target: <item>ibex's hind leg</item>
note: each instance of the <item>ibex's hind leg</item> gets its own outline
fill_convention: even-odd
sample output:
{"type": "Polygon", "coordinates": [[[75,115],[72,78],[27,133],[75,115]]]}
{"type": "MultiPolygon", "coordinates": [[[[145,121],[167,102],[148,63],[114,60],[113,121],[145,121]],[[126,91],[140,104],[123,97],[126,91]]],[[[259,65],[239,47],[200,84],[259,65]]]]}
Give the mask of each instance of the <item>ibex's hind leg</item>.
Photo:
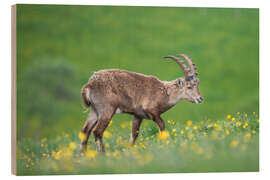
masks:
{"type": "Polygon", "coordinates": [[[84,125],[82,129],[82,133],[85,135],[81,141],[81,151],[84,152],[87,150],[87,143],[92,130],[95,126],[97,122],[97,116],[96,112],[92,109],[88,116],[87,120],[86,120],[84,125]]]}
{"type": "Polygon", "coordinates": [[[153,121],[154,119],[154,121],[158,126],[160,131],[164,131],[165,129],[165,124],[162,118],[158,115],[159,116],[154,116],[153,121]]]}
{"type": "Polygon", "coordinates": [[[105,152],[105,149],[102,138],[103,136],[103,134],[109,123],[115,111],[115,109],[111,107],[107,107],[104,109],[106,109],[102,115],[101,113],[98,119],[97,125],[96,125],[94,130],[93,133],[95,137],[95,140],[98,152],[105,152]]]}
{"type": "Polygon", "coordinates": [[[130,140],[131,145],[134,145],[137,137],[138,137],[140,127],[142,120],[142,119],[136,116],[134,116],[132,123],[132,130],[130,140]]]}

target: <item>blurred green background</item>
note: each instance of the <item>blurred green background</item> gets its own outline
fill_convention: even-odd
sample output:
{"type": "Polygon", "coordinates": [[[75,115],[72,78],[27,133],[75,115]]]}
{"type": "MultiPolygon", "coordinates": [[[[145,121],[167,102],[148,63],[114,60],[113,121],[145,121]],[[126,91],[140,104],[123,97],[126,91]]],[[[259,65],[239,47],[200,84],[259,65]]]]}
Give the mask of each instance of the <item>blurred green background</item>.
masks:
{"type": "MultiPolygon", "coordinates": [[[[173,80],[184,74],[176,63],[172,61],[164,61],[163,56],[185,53],[192,57],[197,66],[201,83],[199,88],[205,100],[203,104],[198,105],[187,102],[181,102],[167,112],[162,115],[165,120],[172,119],[182,124],[188,119],[194,121],[210,118],[223,118],[227,113],[242,112],[258,112],[259,108],[259,9],[204,8],[149,7],[76,6],[54,5],[17,5],[17,128],[18,138],[31,138],[38,139],[43,136],[50,137],[66,132],[80,131],[87,115],[81,101],[81,87],[86,83],[93,72],[103,69],[116,68],[157,76],[160,80],[173,80]]],[[[133,117],[121,114],[113,116],[114,124],[129,120],[133,117]]]]}

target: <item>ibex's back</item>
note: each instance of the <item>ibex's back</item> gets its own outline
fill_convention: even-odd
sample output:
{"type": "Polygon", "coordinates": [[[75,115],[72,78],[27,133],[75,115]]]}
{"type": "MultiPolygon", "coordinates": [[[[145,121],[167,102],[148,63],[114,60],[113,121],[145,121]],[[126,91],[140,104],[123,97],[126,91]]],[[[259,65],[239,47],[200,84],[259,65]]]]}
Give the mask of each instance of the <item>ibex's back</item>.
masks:
{"type": "Polygon", "coordinates": [[[199,82],[195,66],[192,61],[187,55],[181,54],[180,56],[184,57],[188,63],[188,66],[181,60],[175,56],[167,56],[164,58],[171,58],[180,66],[184,73],[184,77],[178,78],[172,81],[161,81],[155,77],[127,71],[115,69],[107,70],[103,70],[94,73],[87,83],[82,89],[82,94],[83,100],[86,106],[92,108],[89,115],[82,130],[86,135],[81,144],[84,152],[85,151],[88,138],[93,128],[94,128],[94,135],[98,150],[104,152],[105,150],[102,140],[103,133],[115,113],[126,113],[133,114],[131,142],[134,144],[139,132],[140,125],[143,119],[152,119],[159,127],[160,131],[165,130],[165,125],[160,115],[183,99],[197,104],[202,102],[202,98],[198,88],[199,82]]]}
{"type": "Polygon", "coordinates": [[[163,103],[168,100],[165,87],[163,83],[155,77],[127,71],[125,70],[112,69],[108,70],[102,70],[98,72],[95,72],[88,82],[83,88],[82,91],[84,98],[83,98],[86,105],[90,106],[91,103],[94,106],[102,106],[102,104],[112,104],[115,108],[116,113],[129,113],[134,114],[142,118],[150,118],[152,114],[150,114],[151,109],[156,109],[157,111],[161,111],[166,107],[162,107],[167,103],[163,103]]]}

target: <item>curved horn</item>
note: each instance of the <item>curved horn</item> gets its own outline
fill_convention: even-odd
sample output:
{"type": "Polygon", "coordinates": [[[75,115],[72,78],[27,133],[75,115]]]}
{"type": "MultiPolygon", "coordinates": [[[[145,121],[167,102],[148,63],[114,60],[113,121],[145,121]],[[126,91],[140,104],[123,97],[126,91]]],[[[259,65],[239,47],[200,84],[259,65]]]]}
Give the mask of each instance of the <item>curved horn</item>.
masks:
{"type": "Polygon", "coordinates": [[[190,57],[185,54],[179,54],[176,56],[180,56],[184,57],[189,65],[190,69],[192,72],[192,73],[196,74],[196,69],[195,65],[190,57]]]}
{"type": "Polygon", "coordinates": [[[175,56],[166,56],[163,58],[170,58],[174,60],[178,65],[179,63],[179,65],[183,71],[184,73],[185,78],[188,78],[188,69],[186,65],[185,66],[184,61],[179,59],[175,56]]]}

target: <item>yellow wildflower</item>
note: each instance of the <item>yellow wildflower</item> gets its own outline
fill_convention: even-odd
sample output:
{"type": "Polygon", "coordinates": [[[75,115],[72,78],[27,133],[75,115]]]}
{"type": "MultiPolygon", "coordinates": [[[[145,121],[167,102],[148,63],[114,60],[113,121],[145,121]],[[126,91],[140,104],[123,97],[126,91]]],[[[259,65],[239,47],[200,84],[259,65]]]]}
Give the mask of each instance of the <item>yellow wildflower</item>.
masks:
{"type": "Polygon", "coordinates": [[[175,132],[174,136],[177,137],[177,134],[175,132]]]}
{"type": "Polygon", "coordinates": [[[225,131],[227,136],[228,135],[230,134],[230,131],[228,129],[225,131]]]}
{"type": "Polygon", "coordinates": [[[244,117],[248,117],[248,114],[246,113],[245,112],[244,117]]]}
{"type": "Polygon", "coordinates": [[[86,140],[86,136],[85,133],[81,132],[80,131],[78,136],[80,140],[81,141],[85,141],[86,140]]]}
{"type": "Polygon", "coordinates": [[[172,128],[172,132],[176,132],[176,131],[175,127],[173,130],[172,128]]]}
{"type": "Polygon", "coordinates": [[[197,125],[193,126],[193,130],[195,130],[195,131],[199,128],[196,126],[197,125]]]}
{"type": "Polygon", "coordinates": [[[214,123],[213,126],[216,127],[217,125],[217,123],[214,123]]]}
{"type": "Polygon", "coordinates": [[[232,140],[230,143],[230,147],[233,148],[237,147],[238,143],[238,141],[236,140],[232,140]]]}
{"type": "Polygon", "coordinates": [[[168,138],[169,136],[169,132],[165,130],[166,131],[161,131],[158,135],[158,139],[160,140],[164,140],[168,138]]]}
{"type": "Polygon", "coordinates": [[[70,142],[69,144],[69,148],[72,150],[76,149],[76,143],[74,142],[70,142]]]}
{"type": "Polygon", "coordinates": [[[227,117],[227,119],[231,119],[231,115],[229,114],[225,117],[227,117]]]}
{"type": "Polygon", "coordinates": [[[97,155],[97,151],[95,150],[89,150],[86,152],[86,156],[91,159],[94,159],[97,155]]]}
{"type": "Polygon", "coordinates": [[[146,147],[144,143],[142,142],[140,142],[141,147],[144,149],[146,149],[146,147]]]}
{"type": "Polygon", "coordinates": [[[186,126],[185,129],[187,132],[189,130],[189,126],[186,126]]]}
{"type": "Polygon", "coordinates": [[[112,120],[111,120],[108,125],[109,128],[112,124],[112,120]]]}
{"type": "Polygon", "coordinates": [[[236,118],[232,117],[232,121],[235,121],[235,119],[236,118]]]}
{"type": "Polygon", "coordinates": [[[243,126],[244,130],[246,127],[244,124],[243,126]]]}
{"type": "Polygon", "coordinates": [[[112,137],[112,134],[110,132],[106,131],[105,130],[103,135],[105,139],[106,137],[107,139],[112,137]]]}
{"type": "Polygon", "coordinates": [[[244,125],[247,127],[248,125],[248,121],[247,123],[246,121],[244,125]]]}
{"type": "Polygon", "coordinates": [[[52,156],[54,157],[56,153],[55,151],[52,151],[52,156]]]}
{"type": "Polygon", "coordinates": [[[57,160],[59,160],[63,151],[61,150],[60,150],[56,152],[52,152],[52,156],[57,160]]]}
{"type": "Polygon", "coordinates": [[[190,120],[188,120],[187,123],[188,126],[191,126],[192,125],[192,121],[190,120]]]}
{"type": "Polygon", "coordinates": [[[181,130],[180,133],[181,134],[183,135],[184,134],[184,130],[181,130]]]}

